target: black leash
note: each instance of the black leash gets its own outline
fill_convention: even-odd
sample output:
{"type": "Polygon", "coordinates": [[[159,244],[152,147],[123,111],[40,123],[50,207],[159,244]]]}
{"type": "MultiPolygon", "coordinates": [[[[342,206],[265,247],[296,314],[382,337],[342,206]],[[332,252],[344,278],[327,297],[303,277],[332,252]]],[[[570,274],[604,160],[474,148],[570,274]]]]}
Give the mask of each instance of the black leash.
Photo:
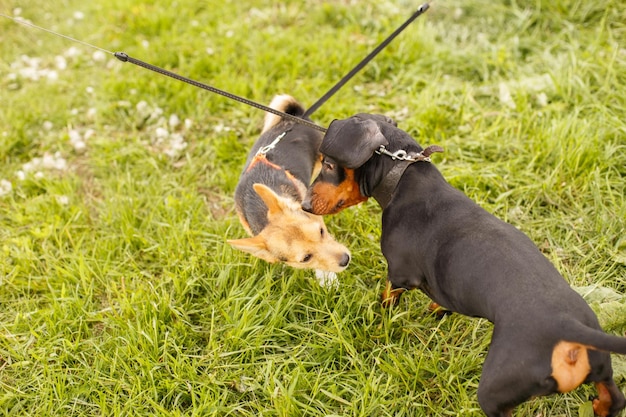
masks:
{"type": "Polygon", "coordinates": [[[264,111],[272,113],[281,117],[312,128],[325,133],[327,129],[314,123],[304,119],[272,108],[233,94],[177,74],[159,67],[147,63],[129,56],[125,53],[121,52],[117,52],[112,54],[122,62],[129,62],[144,68],[175,79],[220,95],[228,98],[248,105],[264,111]]]}
{"type": "Polygon", "coordinates": [[[333,95],[342,87],[357,73],[366,65],[382,50],[398,35],[410,24],[421,15],[427,11],[430,7],[429,3],[424,3],[397,29],[380,44],[367,56],[362,60],[347,74],[316,102],[306,110],[303,117],[307,117],[312,114],[333,95]]]}
{"type": "Polygon", "coordinates": [[[20,18],[13,17],[0,13],[0,16],[7,18],[17,23],[35,28],[70,40],[107,53],[112,55],[122,62],[128,62],[144,68],[189,84],[194,86],[273,114],[297,123],[304,125],[325,133],[327,129],[303,118],[310,116],[314,112],[333,95],[366,65],[400,33],[412,22],[429,8],[429,3],[425,3],[419,7],[415,13],[361,61],[323,96],[308,109],[302,117],[294,116],[225,91],[180,75],[132,57],[123,52],[112,52],[105,49],[71,37],[39,26],[20,18]]]}

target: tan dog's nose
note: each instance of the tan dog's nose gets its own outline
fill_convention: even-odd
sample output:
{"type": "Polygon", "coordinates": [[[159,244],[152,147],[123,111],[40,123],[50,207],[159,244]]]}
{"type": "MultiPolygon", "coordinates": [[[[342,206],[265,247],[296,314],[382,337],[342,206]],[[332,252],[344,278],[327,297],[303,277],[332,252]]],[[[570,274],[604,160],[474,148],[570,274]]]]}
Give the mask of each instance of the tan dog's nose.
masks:
{"type": "Polygon", "coordinates": [[[351,259],[349,254],[348,253],[344,253],[339,263],[339,264],[341,267],[345,267],[349,264],[350,260],[351,259]]]}

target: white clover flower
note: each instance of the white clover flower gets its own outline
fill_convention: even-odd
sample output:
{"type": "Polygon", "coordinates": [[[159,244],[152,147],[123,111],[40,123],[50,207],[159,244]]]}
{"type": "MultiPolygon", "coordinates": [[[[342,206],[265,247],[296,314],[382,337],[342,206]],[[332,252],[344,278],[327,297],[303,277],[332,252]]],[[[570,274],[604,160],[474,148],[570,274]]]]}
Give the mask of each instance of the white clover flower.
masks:
{"type": "Polygon", "coordinates": [[[73,17],[77,20],[83,20],[85,16],[83,12],[81,11],[76,11],[73,13],[73,17]]]}
{"type": "Polygon", "coordinates": [[[72,143],[83,140],[82,139],[82,137],[79,131],[75,129],[71,129],[68,132],[69,139],[72,143]]]}
{"type": "Polygon", "coordinates": [[[171,128],[175,128],[180,124],[180,120],[176,114],[172,114],[169,118],[168,123],[170,127],[171,128]]]}
{"type": "Polygon", "coordinates": [[[97,62],[103,62],[105,61],[107,56],[103,51],[97,50],[92,55],[92,59],[97,62]]]}
{"type": "Polygon", "coordinates": [[[185,141],[183,135],[177,133],[171,134],[169,145],[163,152],[167,155],[173,158],[179,155],[188,145],[185,141]]]}
{"type": "Polygon", "coordinates": [[[161,127],[157,127],[155,131],[155,134],[158,139],[164,139],[168,137],[169,135],[169,131],[166,129],[161,127]]]}
{"type": "Polygon", "coordinates": [[[70,129],[68,132],[69,139],[74,149],[77,153],[82,153],[86,148],[86,144],[82,136],[79,131],[74,129],[70,129]]]}
{"type": "Polygon", "coordinates": [[[516,108],[516,104],[513,99],[509,88],[505,83],[501,82],[500,84],[499,82],[499,99],[501,104],[511,109],[515,109],[516,108]]]}
{"type": "Polygon", "coordinates": [[[75,57],[79,56],[82,52],[80,49],[74,46],[71,46],[64,54],[64,56],[72,58],[75,57]]]}
{"type": "Polygon", "coordinates": [[[3,179],[1,180],[0,181],[0,197],[7,195],[12,192],[12,183],[7,180],[3,179]]]}
{"type": "Polygon", "coordinates": [[[62,56],[59,55],[55,56],[55,64],[58,70],[65,70],[67,67],[67,60],[62,56]]]}
{"type": "Polygon", "coordinates": [[[546,94],[542,92],[543,93],[538,94],[536,98],[537,102],[537,103],[540,107],[544,107],[548,105],[548,98],[546,94]]]}
{"type": "Polygon", "coordinates": [[[142,100],[136,104],[136,110],[140,113],[145,113],[149,112],[149,107],[147,102],[142,100]]]}
{"type": "Polygon", "coordinates": [[[56,196],[56,200],[59,205],[63,205],[64,206],[69,204],[69,197],[65,195],[60,195],[62,196],[56,196]]]}
{"type": "Polygon", "coordinates": [[[58,72],[54,70],[43,70],[43,72],[48,80],[53,81],[54,81],[58,80],[59,76],[58,77],[58,72]]]}

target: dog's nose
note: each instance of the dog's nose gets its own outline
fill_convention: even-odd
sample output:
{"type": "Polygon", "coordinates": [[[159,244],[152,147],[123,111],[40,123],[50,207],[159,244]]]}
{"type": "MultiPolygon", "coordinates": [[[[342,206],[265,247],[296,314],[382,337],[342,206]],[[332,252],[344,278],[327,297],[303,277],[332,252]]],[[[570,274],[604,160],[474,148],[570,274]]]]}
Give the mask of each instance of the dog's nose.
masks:
{"type": "Polygon", "coordinates": [[[345,267],[349,264],[350,260],[350,256],[348,253],[344,253],[339,263],[339,264],[341,267],[345,267]]]}
{"type": "Polygon", "coordinates": [[[312,206],[311,201],[310,199],[306,199],[302,202],[301,207],[302,209],[307,212],[311,213],[312,211],[312,206]]]}

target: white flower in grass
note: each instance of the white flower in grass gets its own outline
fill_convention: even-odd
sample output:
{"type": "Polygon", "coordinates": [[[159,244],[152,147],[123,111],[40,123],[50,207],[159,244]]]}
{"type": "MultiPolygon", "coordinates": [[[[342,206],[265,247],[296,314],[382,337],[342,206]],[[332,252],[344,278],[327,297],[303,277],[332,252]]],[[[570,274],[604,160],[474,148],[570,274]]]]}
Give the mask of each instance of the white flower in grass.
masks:
{"type": "Polygon", "coordinates": [[[49,131],[54,127],[53,123],[49,121],[44,121],[43,125],[42,126],[44,130],[49,131]]]}
{"type": "Polygon", "coordinates": [[[64,56],[57,55],[55,58],[55,65],[57,69],[61,70],[65,70],[67,67],[67,61],[64,56]]]}
{"type": "Polygon", "coordinates": [[[175,157],[179,155],[188,145],[185,141],[183,135],[177,133],[171,134],[170,140],[168,146],[164,151],[165,154],[171,157],[175,157]]]}
{"type": "Polygon", "coordinates": [[[515,109],[516,108],[516,104],[513,99],[509,88],[505,83],[501,82],[500,84],[499,82],[499,99],[501,104],[511,109],[515,109]]]}
{"type": "Polygon", "coordinates": [[[12,183],[6,179],[2,179],[1,181],[0,179],[0,197],[7,195],[12,192],[12,183]]]}
{"type": "Polygon", "coordinates": [[[179,117],[175,114],[171,114],[169,118],[168,123],[170,127],[171,128],[173,129],[180,125],[180,121],[179,117]]]}
{"type": "Polygon", "coordinates": [[[155,135],[157,139],[166,139],[169,135],[169,131],[166,129],[161,127],[157,127],[155,130],[155,135]]]}
{"type": "Polygon", "coordinates": [[[86,149],[86,144],[83,137],[78,130],[74,129],[70,129],[68,132],[69,140],[73,147],[76,152],[81,153],[86,149]]]}
{"type": "Polygon", "coordinates": [[[83,20],[85,16],[83,12],[81,11],[76,11],[73,13],[73,17],[77,20],[83,20]]]}
{"type": "Polygon", "coordinates": [[[62,196],[56,196],[56,200],[59,205],[61,205],[65,206],[69,204],[69,197],[65,195],[60,195],[62,196]]]}
{"type": "Polygon", "coordinates": [[[184,122],[184,125],[185,129],[190,129],[192,127],[193,123],[194,122],[190,119],[186,118],[184,122]]]}
{"type": "Polygon", "coordinates": [[[42,167],[48,169],[65,170],[67,167],[67,163],[65,159],[61,156],[60,152],[56,152],[53,156],[48,153],[45,153],[42,159],[42,164],[41,162],[42,167]]]}
{"type": "Polygon", "coordinates": [[[537,103],[540,107],[544,107],[548,105],[548,98],[546,94],[542,92],[543,93],[539,93],[536,98],[537,102],[537,103]]]}
{"type": "Polygon", "coordinates": [[[94,129],[87,129],[84,134],[83,138],[86,140],[90,139],[91,137],[95,135],[95,133],[96,133],[94,129]]]}
{"type": "Polygon", "coordinates": [[[149,106],[147,102],[142,100],[143,101],[139,101],[136,105],[136,109],[139,114],[143,116],[146,115],[148,115],[150,112],[149,106]]]}
{"type": "Polygon", "coordinates": [[[82,51],[78,48],[74,46],[73,46],[69,48],[69,49],[65,51],[64,56],[66,57],[73,58],[78,56],[82,54],[82,51]]]}
{"type": "Polygon", "coordinates": [[[54,81],[58,80],[59,76],[58,77],[58,72],[54,70],[43,70],[42,72],[48,80],[53,81],[54,81]]]}
{"type": "MultiPolygon", "coordinates": [[[[61,156],[60,152],[56,152],[55,154],[45,153],[43,157],[37,157],[22,165],[22,170],[24,173],[35,172],[35,177],[39,178],[43,177],[42,169],[47,170],[58,170],[62,171],[67,169],[67,161],[61,156]]],[[[19,174],[18,170],[18,178],[23,179],[24,175],[19,174]]]]}
{"type": "Polygon", "coordinates": [[[107,55],[102,51],[98,50],[92,54],[92,59],[97,62],[104,62],[106,59],[107,55]]]}

